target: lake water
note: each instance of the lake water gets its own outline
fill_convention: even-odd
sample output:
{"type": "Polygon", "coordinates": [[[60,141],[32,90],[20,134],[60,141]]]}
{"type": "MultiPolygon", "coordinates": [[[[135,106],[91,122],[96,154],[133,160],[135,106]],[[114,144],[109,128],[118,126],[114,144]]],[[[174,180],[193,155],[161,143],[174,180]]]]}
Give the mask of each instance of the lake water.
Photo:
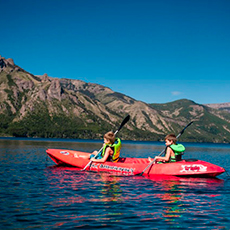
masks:
{"type": "MultiPolygon", "coordinates": [[[[0,180],[1,187],[0,192],[0,229],[103,229],[230,229],[230,179],[227,173],[222,174],[216,179],[175,178],[166,180],[148,178],[140,176],[128,177],[118,177],[109,175],[105,173],[82,172],[72,168],[55,166],[54,162],[48,158],[45,151],[49,148],[55,148],[72,149],[91,152],[96,149],[100,149],[102,142],[98,141],[47,139],[14,139],[0,138],[0,156],[1,164],[0,171],[1,175],[0,180]]],[[[185,158],[196,158],[216,164],[230,171],[230,145],[218,144],[198,144],[184,143],[186,150],[185,158]]],[[[152,157],[160,153],[164,147],[164,143],[152,142],[123,142],[121,155],[127,157],[152,157]]]]}

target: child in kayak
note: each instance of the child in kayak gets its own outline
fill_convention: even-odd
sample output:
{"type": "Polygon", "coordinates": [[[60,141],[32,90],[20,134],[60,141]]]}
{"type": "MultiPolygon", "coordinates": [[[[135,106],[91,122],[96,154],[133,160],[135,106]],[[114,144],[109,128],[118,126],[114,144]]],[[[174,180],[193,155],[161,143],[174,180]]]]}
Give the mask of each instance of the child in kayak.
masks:
{"type": "MultiPolygon", "coordinates": [[[[185,150],[185,147],[181,144],[177,144],[177,139],[175,135],[176,134],[170,134],[165,137],[165,143],[166,147],[165,152],[165,156],[156,156],[153,160],[153,161],[158,162],[162,162],[166,163],[179,161],[182,159],[182,155],[185,150]]],[[[149,160],[152,161],[152,160],[149,156],[149,160]]]]}
{"type": "Polygon", "coordinates": [[[115,138],[115,137],[114,133],[110,131],[111,132],[107,132],[104,136],[104,141],[103,148],[99,154],[98,151],[94,151],[89,157],[83,156],[74,156],[77,157],[81,157],[89,159],[93,162],[99,162],[103,163],[106,161],[117,162],[119,159],[120,152],[121,146],[121,142],[119,138],[115,138]]]}

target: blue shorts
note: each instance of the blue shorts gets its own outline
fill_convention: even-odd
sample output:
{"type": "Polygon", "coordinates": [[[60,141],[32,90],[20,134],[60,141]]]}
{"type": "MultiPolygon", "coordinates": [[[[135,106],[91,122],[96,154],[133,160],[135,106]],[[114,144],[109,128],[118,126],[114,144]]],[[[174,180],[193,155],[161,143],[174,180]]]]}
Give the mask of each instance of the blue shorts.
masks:
{"type": "Polygon", "coordinates": [[[95,155],[93,154],[90,155],[90,160],[92,158],[96,157],[94,158],[97,159],[102,159],[101,153],[100,153],[95,157],[95,155]]]}

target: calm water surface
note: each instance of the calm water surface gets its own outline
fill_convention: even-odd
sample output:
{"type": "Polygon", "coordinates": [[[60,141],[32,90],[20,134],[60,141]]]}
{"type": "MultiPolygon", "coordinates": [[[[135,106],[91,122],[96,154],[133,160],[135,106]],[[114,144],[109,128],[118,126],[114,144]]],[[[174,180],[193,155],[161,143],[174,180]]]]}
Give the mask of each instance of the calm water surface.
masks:
{"type": "MultiPolygon", "coordinates": [[[[58,167],[46,156],[45,149],[53,148],[73,149],[90,152],[101,147],[102,142],[98,141],[64,140],[53,140],[37,139],[33,140],[13,139],[1,139],[0,140],[0,156],[1,164],[0,171],[1,175],[0,180],[1,185],[0,194],[0,229],[109,229],[230,229],[230,179],[226,172],[216,179],[172,178],[164,179],[148,178],[139,176],[131,177],[121,177],[111,176],[105,173],[82,172],[70,167],[58,167]]],[[[230,145],[212,144],[193,144],[187,143],[185,158],[198,158],[221,166],[230,171],[230,145]]],[[[160,153],[164,147],[164,143],[152,142],[123,142],[122,156],[131,157],[143,157],[154,156],[160,153]]]]}

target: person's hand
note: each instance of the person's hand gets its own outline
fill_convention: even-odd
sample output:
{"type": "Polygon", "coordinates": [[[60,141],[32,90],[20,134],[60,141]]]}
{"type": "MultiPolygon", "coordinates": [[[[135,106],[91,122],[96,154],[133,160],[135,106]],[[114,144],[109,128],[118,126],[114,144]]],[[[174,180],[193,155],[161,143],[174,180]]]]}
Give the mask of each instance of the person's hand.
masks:
{"type": "Polygon", "coordinates": [[[159,159],[157,155],[154,159],[154,161],[157,161],[159,159]]]}

